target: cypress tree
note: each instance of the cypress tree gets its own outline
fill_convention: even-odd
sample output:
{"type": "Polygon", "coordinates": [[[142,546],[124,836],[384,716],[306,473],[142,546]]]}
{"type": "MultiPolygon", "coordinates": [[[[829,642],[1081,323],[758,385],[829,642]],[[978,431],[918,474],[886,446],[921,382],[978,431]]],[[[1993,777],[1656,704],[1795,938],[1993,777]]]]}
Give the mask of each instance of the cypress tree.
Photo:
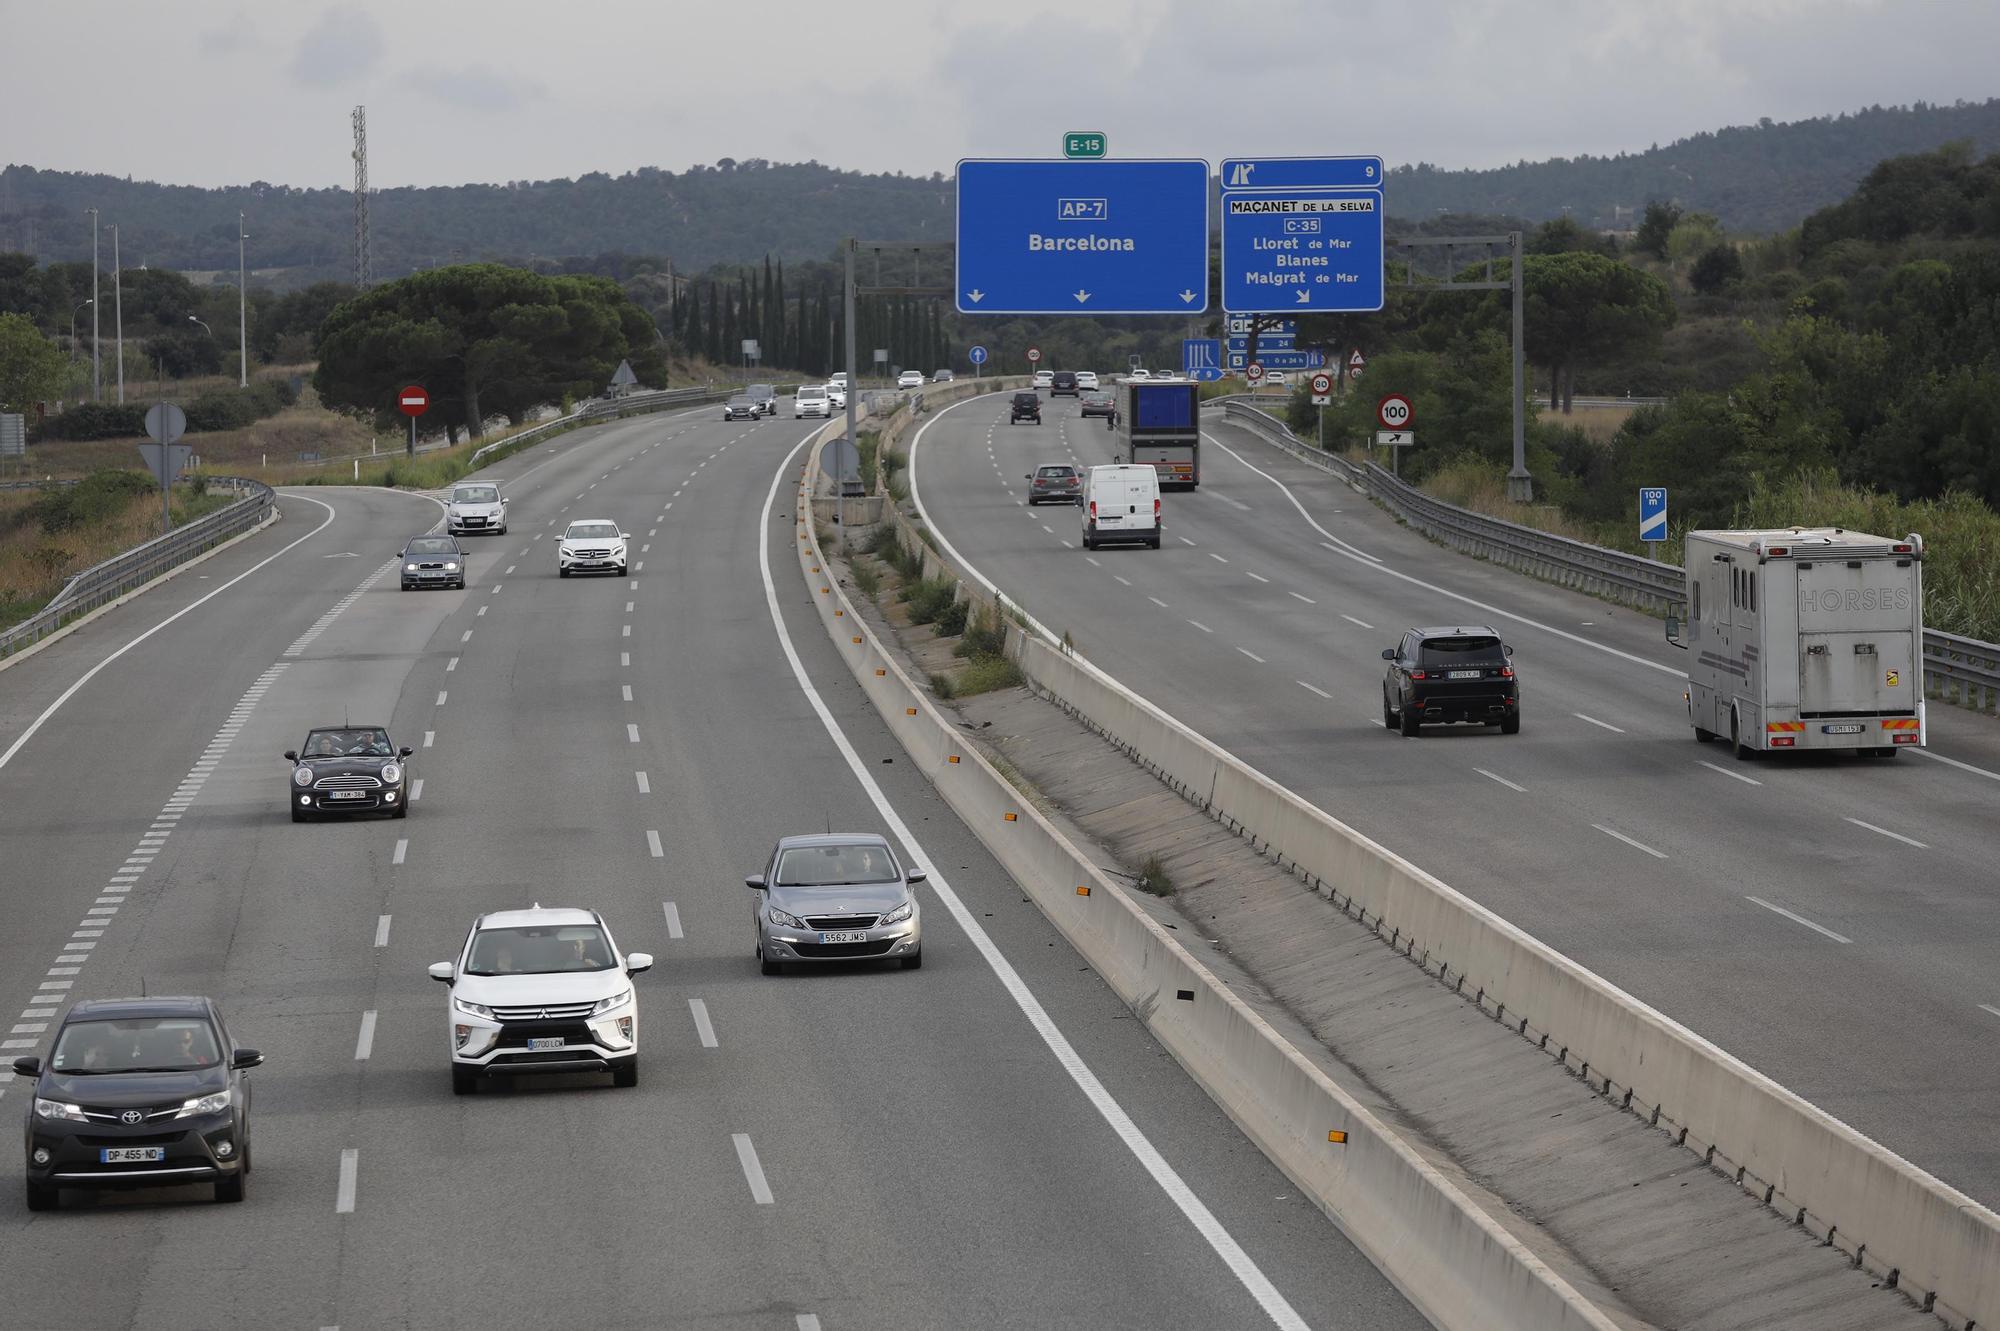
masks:
{"type": "Polygon", "coordinates": [[[724,363],[721,351],[723,331],[723,323],[721,315],[721,302],[717,284],[711,281],[709,285],[709,300],[707,334],[705,352],[710,363],[719,365],[724,363]]]}
{"type": "Polygon", "coordinates": [[[701,355],[705,349],[701,317],[700,297],[698,290],[691,290],[686,297],[677,304],[676,309],[682,323],[680,342],[683,353],[691,359],[701,355]]]}

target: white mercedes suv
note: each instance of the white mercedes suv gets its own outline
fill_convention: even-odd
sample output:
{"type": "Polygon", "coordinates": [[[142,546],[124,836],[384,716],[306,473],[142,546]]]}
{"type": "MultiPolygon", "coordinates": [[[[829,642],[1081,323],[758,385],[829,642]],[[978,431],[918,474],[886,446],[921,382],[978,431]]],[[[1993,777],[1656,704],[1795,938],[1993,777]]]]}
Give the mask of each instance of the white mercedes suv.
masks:
{"type": "Polygon", "coordinates": [[[638,1055],[635,990],[630,977],[650,969],[654,959],[646,953],[620,954],[601,916],[593,910],[536,906],[477,917],[457,960],[430,965],[429,976],[451,987],[448,1026],[453,1092],[458,1095],[473,1094],[481,1077],[609,1071],[616,1087],[637,1086],[638,1055]]]}
{"type": "Polygon", "coordinates": [[[558,539],[558,575],[567,579],[573,572],[613,572],[621,576],[628,572],[627,536],[615,522],[603,519],[581,519],[571,522],[558,539]]]}

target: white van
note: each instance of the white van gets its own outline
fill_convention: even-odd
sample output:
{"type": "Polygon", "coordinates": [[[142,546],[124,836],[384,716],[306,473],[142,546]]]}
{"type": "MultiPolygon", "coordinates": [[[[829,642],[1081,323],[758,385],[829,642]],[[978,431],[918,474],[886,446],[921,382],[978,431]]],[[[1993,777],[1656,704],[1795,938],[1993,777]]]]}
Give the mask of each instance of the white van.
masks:
{"type": "Polygon", "coordinates": [[[821,385],[802,384],[796,388],[793,400],[794,406],[794,419],[810,416],[830,417],[832,413],[831,399],[826,388],[821,385]]]}
{"type": "Polygon", "coordinates": [[[1111,542],[1143,543],[1154,549],[1160,549],[1162,528],[1159,481],[1156,469],[1148,465],[1119,464],[1091,466],[1086,472],[1079,502],[1082,547],[1089,551],[1111,542]]]}

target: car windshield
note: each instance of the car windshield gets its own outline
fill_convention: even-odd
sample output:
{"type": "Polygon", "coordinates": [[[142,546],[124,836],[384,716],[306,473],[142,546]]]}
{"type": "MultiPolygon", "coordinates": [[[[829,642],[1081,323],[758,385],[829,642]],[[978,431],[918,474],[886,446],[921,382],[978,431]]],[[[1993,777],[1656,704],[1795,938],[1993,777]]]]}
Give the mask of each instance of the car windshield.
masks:
{"type": "Polygon", "coordinates": [[[499,927],[476,932],[463,973],[482,976],[543,974],[601,971],[615,966],[610,941],[601,928],[593,924],[499,927]]]}
{"type": "Polygon", "coordinates": [[[207,1019],[195,1016],[89,1019],[69,1022],[60,1032],[50,1060],[50,1068],[64,1073],[89,1075],[154,1071],[182,1071],[215,1066],[220,1060],[220,1043],[207,1019]]]}
{"type": "Polygon", "coordinates": [[[747,408],[754,405],[751,399],[745,396],[737,396],[729,399],[728,407],[735,408],[747,408]]]}
{"type": "Polygon", "coordinates": [[[900,880],[900,873],[887,848],[878,842],[790,848],[780,855],[775,882],[777,886],[823,886],[892,883],[900,880]]]}
{"type": "Polygon", "coordinates": [[[619,528],[612,522],[573,522],[565,532],[565,539],[616,539],[619,535],[619,528]]]}
{"type": "Polygon", "coordinates": [[[1093,405],[1102,404],[1109,404],[1111,400],[1110,396],[1105,394],[1096,394],[1094,393],[1087,396],[1083,399],[1085,402],[1093,405]]]}
{"type": "Polygon", "coordinates": [[[381,728],[342,728],[311,731],[301,752],[304,758],[352,757],[391,757],[395,755],[386,730],[381,728]]]}
{"type": "Polygon", "coordinates": [[[803,386],[796,390],[796,397],[806,398],[826,396],[826,389],[816,386],[803,386]]]}
{"type": "Polygon", "coordinates": [[[1425,667],[1448,668],[1455,666],[1491,662],[1503,659],[1502,645],[1497,637],[1477,635],[1425,639],[1421,645],[1422,663],[1425,667]]]}
{"type": "Polygon", "coordinates": [[[1014,395],[1014,404],[1018,406],[1023,405],[1038,405],[1040,399],[1034,394],[1027,391],[1014,395]]]}
{"type": "Polygon", "coordinates": [[[748,387],[746,393],[753,398],[774,396],[774,389],[768,384],[753,384],[748,387]]]}
{"type": "Polygon", "coordinates": [[[456,545],[451,539],[442,537],[416,537],[409,542],[408,554],[450,554],[456,552],[456,545]]]}
{"type": "Polygon", "coordinates": [[[490,485],[459,486],[454,492],[454,502],[488,504],[498,502],[499,497],[497,487],[490,485]]]}
{"type": "Polygon", "coordinates": [[[1038,476],[1044,478],[1065,479],[1074,477],[1076,473],[1073,467],[1065,465],[1051,465],[1038,468],[1038,476]]]}

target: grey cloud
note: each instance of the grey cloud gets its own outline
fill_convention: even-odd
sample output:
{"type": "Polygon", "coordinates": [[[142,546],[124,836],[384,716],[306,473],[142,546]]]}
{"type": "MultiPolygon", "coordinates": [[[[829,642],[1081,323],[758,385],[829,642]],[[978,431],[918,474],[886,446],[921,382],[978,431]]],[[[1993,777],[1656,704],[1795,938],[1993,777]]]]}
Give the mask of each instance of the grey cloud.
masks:
{"type": "Polygon", "coordinates": [[[372,17],[355,5],[330,6],[301,40],[290,66],[293,75],[302,82],[320,87],[342,83],[369,72],[379,61],[387,47],[381,29],[372,17]]]}
{"type": "Polygon", "coordinates": [[[197,35],[197,47],[204,55],[226,55],[256,48],[262,44],[257,37],[253,22],[240,11],[232,11],[216,23],[202,29],[197,35]]]}
{"type": "Polygon", "coordinates": [[[409,77],[411,84],[432,98],[463,109],[479,112],[498,113],[515,111],[545,95],[545,88],[533,80],[502,75],[484,66],[472,66],[461,70],[429,70],[414,72],[409,77]]]}

